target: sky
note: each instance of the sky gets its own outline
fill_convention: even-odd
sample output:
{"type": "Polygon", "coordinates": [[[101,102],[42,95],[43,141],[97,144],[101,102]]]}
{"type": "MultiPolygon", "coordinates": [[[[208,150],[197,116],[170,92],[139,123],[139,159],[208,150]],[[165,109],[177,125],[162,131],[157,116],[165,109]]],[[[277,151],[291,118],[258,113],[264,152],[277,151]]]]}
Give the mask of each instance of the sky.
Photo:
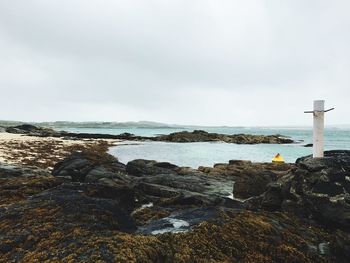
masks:
{"type": "Polygon", "coordinates": [[[237,1],[227,0],[108,0],[40,0],[0,0],[0,120],[45,121],[65,120],[70,121],[135,121],[144,120],[175,124],[253,126],[312,125],[312,117],[302,111],[312,109],[313,99],[326,99],[326,108],[333,107],[337,108],[326,115],[326,124],[350,124],[350,1],[304,0],[275,1],[253,0],[237,1]]]}

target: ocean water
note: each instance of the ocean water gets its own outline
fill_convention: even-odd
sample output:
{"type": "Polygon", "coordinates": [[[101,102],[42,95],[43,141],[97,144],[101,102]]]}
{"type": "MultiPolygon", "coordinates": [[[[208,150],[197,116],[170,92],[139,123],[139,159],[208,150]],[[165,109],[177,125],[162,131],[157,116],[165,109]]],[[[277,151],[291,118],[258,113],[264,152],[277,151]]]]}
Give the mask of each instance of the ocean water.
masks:
{"type": "MultiPolygon", "coordinates": [[[[110,153],[116,156],[121,162],[126,163],[131,160],[138,159],[147,159],[161,161],[167,161],[182,166],[187,166],[195,168],[199,166],[211,166],[216,163],[225,163],[232,159],[249,160],[259,162],[270,162],[273,157],[276,153],[280,153],[287,162],[294,162],[298,158],[312,153],[312,148],[302,147],[308,143],[312,143],[312,128],[286,128],[234,127],[201,127],[203,130],[225,134],[234,134],[241,133],[266,135],[279,134],[290,137],[299,143],[281,145],[273,144],[239,145],[219,142],[179,143],[155,142],[123,142],[110,149],[110,153]]],[[[77,132],[118,134],[127,132],[142,136],[154,136],[160,134],[167,134],[184,130],[192,131],[199,128],[189,127],[183,128],[133,128],[113,129],[75,128],[63,129],[68,131],[77,132]]],[[[350,150],[350,129],[346,128],[325,128],[325,150],[343,149],[350,150]]]]}

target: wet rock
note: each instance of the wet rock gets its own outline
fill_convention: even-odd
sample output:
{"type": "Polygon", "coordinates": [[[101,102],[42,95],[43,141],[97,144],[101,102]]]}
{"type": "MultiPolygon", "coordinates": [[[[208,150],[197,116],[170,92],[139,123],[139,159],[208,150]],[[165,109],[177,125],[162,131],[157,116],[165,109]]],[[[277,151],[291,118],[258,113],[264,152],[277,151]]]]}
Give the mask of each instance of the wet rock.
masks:
{"type": "Polygon", "coordinates": [[[155,161],[151,160],[147,160],[139,159],[128,162],[126,166],[126,171],[129,175],[136,176],[156,175],[157,174],[175,174],[177,173],[173,170],[178,167],[177,166],[164,162],[159,163],[155,161]]]}
{"type": "Polygon", "coordinates": [[[270,171],[256,171],[250,173],[242,174],[241,176],[237,176],[234,185],[233,191],[236,198],[245,199],[250,197],[257,196],[265,192],[268,188],[268,184],[275,181],[277,179],[277,175],[270,171]]]}
{"type": "Polygon", "coordinates": [[[277,193],[275,185],[269,185],[268,190],[257,198],[261,201],[254,200],[251,205],[266,208],[266,204],[271,204],[271,197],[273,201],[269,209],[290,212],[297,214],[298,216],[312,218],[316,221],[328,227],[340,228],[347,231],[350,231],[350,205],[347,199],[350,194],[348,187],[348,177],[350,173],[350,151],[327,151],[324,158],[313,158],[309,156],[297,159],[297,167],[288,174],[279,178],[276,182],[281,187],[277,193]],[[279,207],[278,203],[282,204],[279,207]]]}
{"type": "Polygon", "coordinates": [[[98,181],[101,179],[113,179],[115,183],[116,182],[125,183],[128,181],[125,175],[124,170],[125,169],[123,165],[119,165],[121,164],[119,163],[116,164],[122,169],[115,169],[117,170],[112,169],[112,171],[109,169],[103,166],[99,166],[95,167],[85,176],[85,180],[83,181],[93,183],[98,181]]]}
{"type": "Polygon", "coordinates": [[[140,182],[138,182],[135,187],[137,189],[145,195],[152,198],[153,200],[153,197],[160,198],[169,198],[177,196],[181,193],[178,189],[171,188],[160,184],[155,184],[140,182]]]}
{"type": "Polygon", "coordinates": [[[340,184],[325,182],[319,182],[313,187],[312,191],[315,193],[325,194],[331,197],[339,195],[344,194],[344,189],[342,185],[340,184]]]}
{"type": "Polygon", "coordinates": [[[136,180],[138,184],[150,185],[154,188],[158,188],[164,191],[166,190],[175,194],[186,193],[193,193],[211,196],[228,197],[232,192],[232,188],[233,182],[230,178],[220,177],[216,177],[210,178],[204,174],[194,173],[196,174],[177,175],[179,174],[158,174],[156,175],[143,177],[136,180]]]}
{"type": "Polygon", "coordinates": [[[296,161],[297,164],[305,169],[312,172],[319,171],[323,169],[331,168],[349,170],[350,168],[350,151],[342,150],[334,150],[332,151],[326,151],[325,154],[324,158],[314,158],[310,155],[305,157],[299,158],[296,161]]]}
{"type": "Polygon", "coordinates": [[[95,182],[102,178],[114,178],[120,180],[125,180],[125,165],[119,162],[112,156],[108,154],[93,154],[85,152],[75,152],[69,156],[62,161],[57,163],[52,171],[52,175],[56,176],[71,177],[73,181],[85,182],[85,180],[88,182],[95,182]]]}
{"type": "Polygon", "coordinates": [[[329,248],[330,248],[332,253],[338,257],[341,258],[350,258],[350,237],[349,233],[343,232],[339,230],[336,230],[335,232],[334,242],[332,242],[329,244],[329,248]]]}
{"type": "Polygon", "coordinates": [[[272,183],[268,185],[268,189],[263,195],[263,199],[261,205],[263,208],[269,211],[274,211],[280,208],[283,201],[282,190],[280,185],[275,183],[272,183]]]}

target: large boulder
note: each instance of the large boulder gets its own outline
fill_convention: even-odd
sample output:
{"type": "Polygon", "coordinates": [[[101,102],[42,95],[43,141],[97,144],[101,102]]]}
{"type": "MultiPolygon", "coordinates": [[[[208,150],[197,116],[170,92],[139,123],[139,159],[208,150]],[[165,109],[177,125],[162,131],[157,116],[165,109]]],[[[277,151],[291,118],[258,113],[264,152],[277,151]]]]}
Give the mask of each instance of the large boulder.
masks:
{"type": "Polygon", "coordinates": [[[74,152],[69,156],[62,161],[57,163],[52,171],[52,175],[56,176],[69,177],[74,181],[85,182],[95,182],[102,178],[111,178],[122,181],[126,180],[125,173],[125,165],[121,163],[115,158],[108,154],[103,154],[84,152],[74,152]]]}

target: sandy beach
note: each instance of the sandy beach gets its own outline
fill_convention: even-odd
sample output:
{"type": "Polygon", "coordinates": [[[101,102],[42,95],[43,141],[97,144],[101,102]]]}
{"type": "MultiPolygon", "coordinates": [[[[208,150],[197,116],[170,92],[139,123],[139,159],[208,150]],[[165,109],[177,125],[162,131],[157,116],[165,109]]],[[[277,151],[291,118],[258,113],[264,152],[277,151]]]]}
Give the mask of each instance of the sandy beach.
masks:
{"type": "Polygon", "coordinates": [[[91,150],[100,150],[107,151],[107,148],[120,141],[118,140],[105,140],[93,139],[77,140],[62,138],[28,136],[20,134],[15,134],[4,132],[0,132],[0,163],[15,164],[34,166],[46,169],[52,169],[54,164],[74,151],[91,150]]]}

